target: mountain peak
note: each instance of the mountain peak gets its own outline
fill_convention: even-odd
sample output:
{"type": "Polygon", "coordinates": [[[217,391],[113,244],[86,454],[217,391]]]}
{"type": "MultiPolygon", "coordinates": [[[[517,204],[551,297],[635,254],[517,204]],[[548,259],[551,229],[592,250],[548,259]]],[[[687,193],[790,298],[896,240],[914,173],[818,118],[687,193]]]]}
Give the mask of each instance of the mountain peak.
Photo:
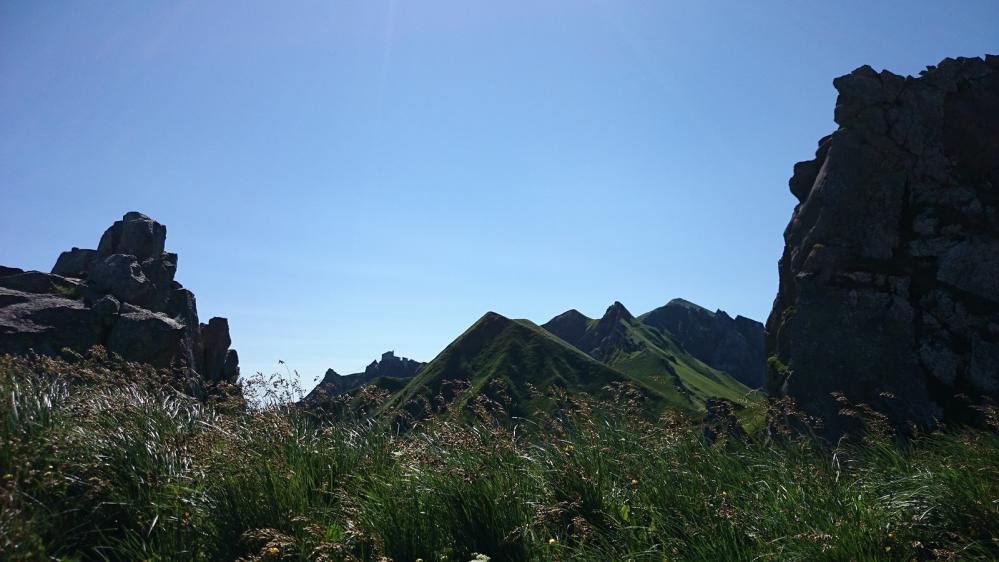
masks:
{"type": "Polygon", "coordinates": [[[477,322],[492,322],[511,321],[510,319],[504,316],[493,311],[487,311],[477,322]]]}
{"type": "Polygon", "coordinates": [[[609,319],[614,319],[633,320],[634,317],[621,302],[616,301],[608,307],[602,319],[600,320],[609,319]]]}
{"type": "Polygon", "coordinates": [[[691,309],[699,311],[703,311],[709,314],[713,314],[709,310],[695,303],[682,298],[673,298],[663,308],[667,307],[691,309]]]}
{"type": "Polygon", "coordinates": [[[575,345],[585,332],[592,320],[575,309],[571,309],[554,317],[541,327],[569,343],[575,345]]]}
{"type": "Polygon", "coordinates": [[[714,368],[726,372],[742,383],[752,388],[761,388],[765,377],[764,329],[761,323],[739,316],[735,321],[725,310],[718,309],[713,312],[692,302],[677,298],[665,305],[640,316],[640,321],[669,335],[693,356],[714,368]]]}

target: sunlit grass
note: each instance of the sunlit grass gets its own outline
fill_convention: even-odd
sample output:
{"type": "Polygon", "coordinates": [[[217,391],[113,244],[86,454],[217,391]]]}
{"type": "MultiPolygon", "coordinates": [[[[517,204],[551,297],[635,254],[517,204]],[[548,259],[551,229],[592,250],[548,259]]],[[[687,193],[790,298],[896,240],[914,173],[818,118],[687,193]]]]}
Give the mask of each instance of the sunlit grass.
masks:
{"type": "Polygon", "coordinates": [[[999,558],[999,438],[993,433],[970,431],[926,436],[904,445],[884,437],[831,449],[805,439],[787,438],[708,444],[684,418],[667,416],[653,422],[629,413],[622,404],[579,405],[579,412],[562,418],[534,420],[517,427],[430,422],[402,435],[371,421],[334,422],[318,420],[285,406],[243,409],[224,404],[204,405],[151,380],[151,371],[96,359],[70,365],[58,361],[2,358],[0,366],[0,556],[8,559],[127,560],[324,560],[469,561],[478,553],[495,560],[982,560],[999,558]]]}

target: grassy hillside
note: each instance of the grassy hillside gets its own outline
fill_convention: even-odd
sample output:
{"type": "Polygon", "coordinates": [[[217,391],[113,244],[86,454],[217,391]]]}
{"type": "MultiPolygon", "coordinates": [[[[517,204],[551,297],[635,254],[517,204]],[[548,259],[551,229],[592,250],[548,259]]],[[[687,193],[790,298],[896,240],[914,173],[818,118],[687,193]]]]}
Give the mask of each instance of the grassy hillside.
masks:
{"type": "Polygon", "coordinates": [[[692,411],[703,411],[706,400],[710,398],[724,398],[746,407],[756,401],[756,393],[727,374],[710,367],[688,353],[667,335],[635,318],[617,301],[608,308],[601,319],[589,319],[574,311],[569,311],[552,319],[543,327],[593,358],[644,383],[665,397],[674,406],[692,411]]]}
{"type": "Polygon", "coordinates": [[[487,409],[491,415],[502,417],[528,417],[540,412],[549,413],[562,406],[560,402],[580,394],[609,398],[615,385],[629,385],[643,393],[649,409],[655,411],[666,405],[665,396],[648,385],[593,359],[529,321],[509,319],[491,312],[483,316],[428,364],[401,391],[394,394],[381,409],[382,413],[402,410],[416,419],[448,408],[456,415],[461,416],[478,409],[487,409]]]}
{"type": "Polygon", "coordinates": [[[696,429],[668,414],[652,422],[637,416],[627,402],[580,403],[561,418],[537,417],[540,433],[515,433],[504,428],[434,421],[401,436],[391,428],[372,422],[323,424],[291,407],[275,405],[241,409],[225,404],[203,405],[162,385],[148,368],[93,359],[70,365],[56,360],[0,359],[0,560],[219,560],[383,562],[468,562],[479,552],[498,562],[588,561],[931,560],[994,560],[999,558],[999,438],[996,433],[968,431],[927,435],[902,446],[883,436],[833,447],[785,434],[782,438],[704,443],[696,429]]]}

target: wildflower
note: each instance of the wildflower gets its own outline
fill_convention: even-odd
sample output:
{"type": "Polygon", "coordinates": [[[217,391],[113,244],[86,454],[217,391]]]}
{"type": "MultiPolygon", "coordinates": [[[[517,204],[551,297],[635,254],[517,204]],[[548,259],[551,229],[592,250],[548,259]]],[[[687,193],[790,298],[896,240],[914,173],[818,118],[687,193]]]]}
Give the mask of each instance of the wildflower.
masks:
{"type": "Polygon", "coordinates": [[[417,562],[423,562],[425,561],[421,558],[418,558],[414,561],[417,562]]]}
{"type": "Polygon", "coordinates": [[[5,473],[3,476],[3,479],[6,480],[12,480],[13,478],[13,474],[9,473],[5,473]]]}
{"type": "Polygon", "coordinates": [[[727,497],[727,495],[728,495],[726,491],[723,491],[719,494],[723,497],[727,497]]]}
{"type": "Polygon", "coordinates": [[[636,488],[639,483],[637,479],[632,479],[631,482],[631,486],[636,488]]]}
{"type": "Polygon", "coordinates": [[[555,545],[557,542],[558,541],[554,538],[550,538],[548,542],[549,545],[555,545]]]}
{"type": "Polygon", "coordinates": [[[887,538],[890,540],[894,539],[894,534],[891,532],[890,531],[887,535],[887,538]]]}
{"type": "Polygon", "coordinates": [[[886,546],[884,550],[885,550],[886,553],[889,553],[891,551],[892,547],[890,546],[886,546]]]}
{"type": "Polygon", "coordinates": [[[574,448],[573,445],[569,444],[564,449],[566,453],[570,453],[573,452],[574,448]]]}
{"type": "Polygon", "coordinates": [[[272,546],[268,548],[267,547],[266,554],[269,556],[278,556],[280,553],[280,549],[276,547],[272,546]]]}

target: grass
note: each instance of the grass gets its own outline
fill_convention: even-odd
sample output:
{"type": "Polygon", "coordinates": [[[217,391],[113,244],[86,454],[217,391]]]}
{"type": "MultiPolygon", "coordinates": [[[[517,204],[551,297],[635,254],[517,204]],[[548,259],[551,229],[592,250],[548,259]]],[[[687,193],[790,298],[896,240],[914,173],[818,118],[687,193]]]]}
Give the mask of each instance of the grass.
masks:
{"type": "Polygon", "coordinates": [[[999,438],[995,433],[969,430],[926,435],[904,444],[883,436],[831,448],[808,439],[787,436],[707,443],[686,419],[668,413],[653,422],[633,414],[628,403],[576,401],[572,413],[507,428],[487,423],[465,424],[436,420],[401,435],[370,419],[341,422],[317,419],[265,396],[249,408],[226,402],[201,404],[175,391],[148,368],[114,362],[97,355],[71,364],[53,359],[0,357],[0,558],[15,560],[232,560],[469,561],[478,552],[498,561],[827,560],[989,560],[999,558],[999,438]]]}

